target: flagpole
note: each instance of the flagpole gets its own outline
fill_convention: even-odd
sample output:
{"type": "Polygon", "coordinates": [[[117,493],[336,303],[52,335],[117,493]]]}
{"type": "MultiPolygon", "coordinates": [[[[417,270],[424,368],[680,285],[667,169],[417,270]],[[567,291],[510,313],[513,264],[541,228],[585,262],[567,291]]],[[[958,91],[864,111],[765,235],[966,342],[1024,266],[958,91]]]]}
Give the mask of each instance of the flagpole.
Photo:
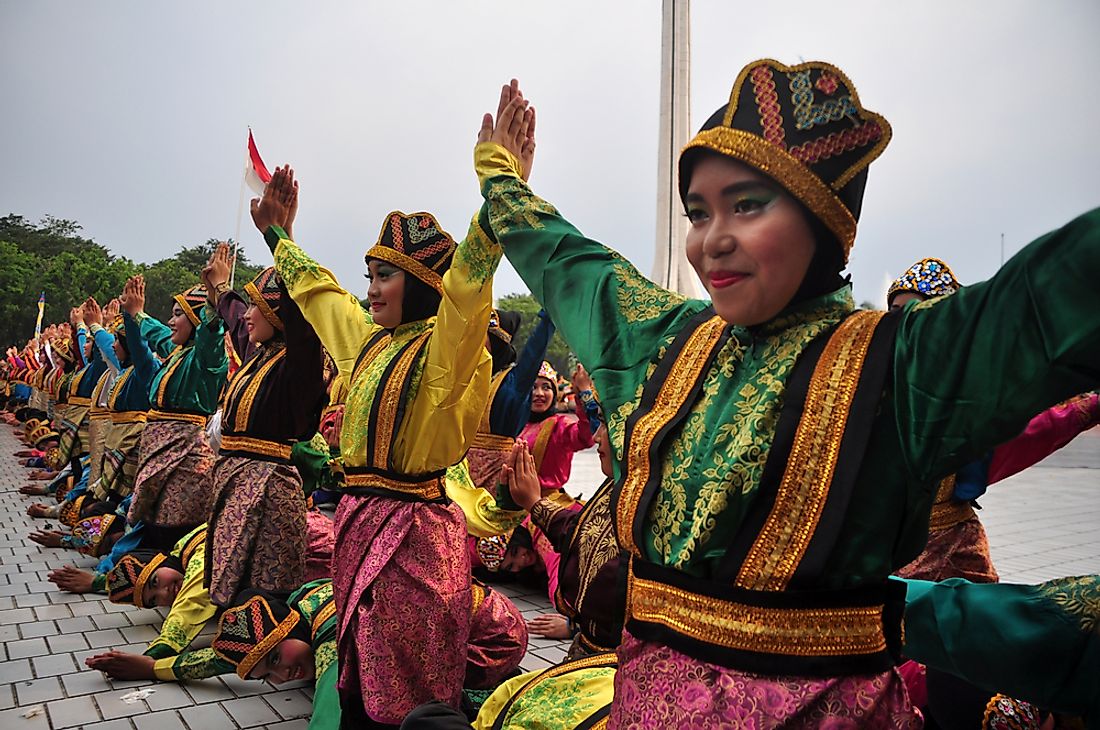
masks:
{"type": "Polygon", "coordinates": [[[242,172],[239,193],[239,200],[234,239],[233,258],[231,268],[230,288],[234,288],[235,270],[240,234],[241,224],[245,199],[245,180],[250,159],[246,149],[246,164],[242,172]]]}

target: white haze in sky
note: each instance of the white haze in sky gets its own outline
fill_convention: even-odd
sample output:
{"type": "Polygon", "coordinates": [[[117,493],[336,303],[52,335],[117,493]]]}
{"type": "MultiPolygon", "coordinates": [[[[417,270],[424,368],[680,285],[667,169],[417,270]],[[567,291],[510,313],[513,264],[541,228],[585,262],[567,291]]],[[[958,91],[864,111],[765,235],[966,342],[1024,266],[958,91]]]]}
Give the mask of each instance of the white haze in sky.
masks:
{"type": "MultiPolygon", "coordinates": [[[[35,220],[47,213],[81,222],[86,235],[135,260],[152,262],[210,238],[234,235],[247,130],[250,124],[269,167],[292,161],[302,184],[298,241],[360,296],[365,292],[363,257],[388,210],[431,210],[457,238],[480,203],[470,155],[482,112],[493,109],[500,84],[515,75],[539,111],[539,152],[531,185],[587,235],[619,250],[649,274],[654,244],[661,4],[655,0],[534,3],[488,1],[89,3],[0,0],[0,214],[18,213],[35,220]]],[[[999,267],[1001,233],[1009,256],[1033,238],[1100,203],[1100,153],[1095,142],[1100,114],[1100,4],[1094,0],[973,2],[829,2],[749,3],[711,0],[692,4],[692,128],[725,102],[738,69],[755,58],[832,61],[851,76],[865,105],[890,120],[895,138],[872,168],[851,267],[858,300],[882,301],[884,282],[926,254],[946,259],[965,283],[985,279],[999,267]]],[[[270,256],[246,214],[240,231],[249,258],[267,264],[270,256]]],[[[497,295],[527,289],[505,263],[496,281],[497,295]]]]}

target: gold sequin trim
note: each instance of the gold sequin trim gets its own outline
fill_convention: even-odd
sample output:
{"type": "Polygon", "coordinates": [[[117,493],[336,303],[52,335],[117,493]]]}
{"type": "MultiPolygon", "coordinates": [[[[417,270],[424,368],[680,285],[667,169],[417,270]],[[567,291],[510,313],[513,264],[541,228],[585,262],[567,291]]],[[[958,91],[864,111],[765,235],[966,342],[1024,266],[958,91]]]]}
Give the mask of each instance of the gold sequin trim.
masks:
{"type": "Polygon", "coordinates": [[[290,461],[292,447],[285,444],[243,436],[223,434],[220,445],[220,451],[225,452],[236,451],[249,453],[290,461]]]}
{"type": "Polygon", "coordinates": [[[652,467],[649,458],[649,449],[656,435],[676,414],[696,381],[703,376],[703,369],[712,350],[721,337],[726,324],[718,315],[696,328],[687,341],[672,366],[651,408],[635,422],[629,442],[626,446],[624,477],[620,493],[620,508],[616,516],[618,535],[624,549],[640,556],[639,548],[635,543],[632,529],[643,490],[649,480],[652,467]]]}
{"type": "Polygon", "coordinates": [[[147,412],[147,421],[179,421],[191,423],[199,426],[205,428],[207,421],[207,417],[202,415],[185,413],[171,412],[152,409],[147,412]]]}
{"type": "Polygon", "coordinates": [[[388,392],[380,392],[375,396],[381,398],[377,422],[373,425],[376,430],[373,463],[376,468],[387,468],[389,464],[389,457],[396,426],[399,389],[406,379],[431,334],[430,330],[416,337],[413,342],[401,355],[388,380],[389,383],[398,384],[398,389],[388,392]]]}
{"type": "Polygon", "coordinates": [[[824,508],[836,466],[848,416],[862,370],[863,362],[876,327],[884,312],[858,311],[845,320],[830,338],[812,374],[805,404],[775,502],[765,523],[743,563],[736,580],[737,586],[758,590],[782,591],[787,587],[812,538],[824,508]]]}
{"type": "Polygon", "coordinates": [[[122,412],[110,412],[110,419],[113,424],[145,423],[147,419],[147,414],[143,411],[126,411],[122,412]]]}
{"type": "Polygon", "coordinates": [[[116,410],[116,406],[117,400],[121,394],[123,388],[134,372],[133,368],[127,368],[116,380],[112,386],[110,393],[108,397],[107,406],[112,411],[116,410]]]}
{"type": "Polygon", "coordinates": [[[490,451],[510,452],[515,444],[515,439],[490,433],[477,432],[471,444],[471,448],[477,448],[490,451]]]}
{"type": "Polygon", "coordinates": [[[842,247],[846,262],[854,244],[856,229],[856,220],[833,190],[807,167],[787,152],[751,133],[726,127],[716,127],[699,133],[685,146],[683,151],[693,148],[706,148],[744,162],[775,179],[803,203],[836,235],[842,247]]]}
{"type": "Polygon", "coordinates": [[[391,248],[375,244],[366,254],[367,259],[373,258],[383,260],[398,267],[414,276],[435,289],[438,293],[443,294],[442,276],[428,268],[418,261],[406,255],[391,248]]]}
{"type": "Polygon", "coordinates": [[[684,636],[716,646],[737,650],[793,656],[845,656],[877,653],[887,649],[883,628],[883,606],[803,609],[757,607],[697,594],[631,575],[628,591],[628,612],[630,617],[646,622],[665,626],[684,636]]]}
{"type": "Polygon", "coordinates": [[[348,487],[376,488],[416,496],[425,500],[437,500],[445,493],[441,477],[436,477],[420,482],[408,482],[395,480],[378,474],[362,473],[344,473],[344,484],[348,487]]]}
{"type": "Polygon", "coordinates": [[[341,380],[340,384],[339,403],[345,403],[349,390],[348,383],[352,383],[357,382],[365,370],[392,341],[392,337],[388,335],[380,338],[363,356],[360,360],[350,380],[346,381],[341,380]]]}
{"type": "Polygon", "coordinates": [[[182,294],[173,295],[173,298],[179,305],[186,316],[195,328],[199,327],[201,323],[199,317],[195,315],[192,305],[188,303],[182,294]]]}
{"type": "Polygon", "coordinates": [[[930,515],[929,531],[940,531],[954,526],[975,516],[974,510],[970,503],[954,500],[954,491],[956,484],[956,475],[951,475],[941,481],[930,515]]]}

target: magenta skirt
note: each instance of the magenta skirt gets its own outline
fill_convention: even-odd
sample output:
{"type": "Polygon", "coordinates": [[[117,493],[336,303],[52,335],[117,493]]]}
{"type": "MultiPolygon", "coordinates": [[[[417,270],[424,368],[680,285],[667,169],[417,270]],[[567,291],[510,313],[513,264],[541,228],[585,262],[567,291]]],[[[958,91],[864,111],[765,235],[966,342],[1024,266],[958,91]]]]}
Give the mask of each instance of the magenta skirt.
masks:
{"type": "Polygon", "coordinates": [[[615,695],[607,729],[695,730],[737,728],[798,730],[871,728],[917,730],[924,725],[920,714],[911,704],[900,676],[895,670],[872,675],[825,678],[774,677],[749,674],[697,660],[663,645],[638,640],[625,631],[618,651],[619,667],[615,680],[615,695]]]}

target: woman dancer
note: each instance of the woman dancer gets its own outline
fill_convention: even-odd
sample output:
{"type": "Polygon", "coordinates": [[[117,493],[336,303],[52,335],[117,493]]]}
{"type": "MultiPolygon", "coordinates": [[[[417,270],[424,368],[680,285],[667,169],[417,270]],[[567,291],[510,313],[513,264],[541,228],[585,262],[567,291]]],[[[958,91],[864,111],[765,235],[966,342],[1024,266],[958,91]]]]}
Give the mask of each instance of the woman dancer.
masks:
{"type": "Polygon", "coordinates": [[[815,61],[790,67],[765,59],[748,65],[737,78],[729,102],[714,114],[680,156],[680,190],[690,224],[686,252],[713,301],[690,300],[651,284],[616,253],[584,237],[526,185],[519,156],[526,141],[486,114],[475,158],[495,237],[578,356],[594,373],[619,459],[614,511],[619,541],[630,557],[626,624],[609,727],[673,727],[728,723],[813,728],[831,722],[880,727],[919,727],[920,720],[892,666],[900,638],[901,601],[886,576],[921,552],[937,481],[1019,431],[1035,412],[1100,383],[1100,321],[1091,315],[1100,303],[1100,211],[1087,214],[1034,243],[1008,262],[992,280],[894,314],[854,311],[849,285],[839,276],[853,244],[868,167],[891,138],[886,119],[863,108],[851,82],[837,67],[815,61]]]}
{"type": "Polygon", "coordinates": [[[500,256],[485,239],[485,221],[472,223],[467,240],[457,247],[430,213],[390,213],[377,242],[367,253],[370,317],[366,317],[358,301],[281,230],[297,193],[291,169],[277,170],[262,199],[253,201],[252,216],[274,253],[276,270],[349,385],[340,438],[345,487],[337,512],[333,583],[339,615],[340,693],[344,724],[358,727],[397,724],[414,706],[435,699],[457,707],[465,669],[471,605],[470,566],[464,549],[465,521],[460,509],[444,497],[444,470],[463,459],[485,407],[491,365],[484,343],[491,305],[491,278],[500,256]]]}

